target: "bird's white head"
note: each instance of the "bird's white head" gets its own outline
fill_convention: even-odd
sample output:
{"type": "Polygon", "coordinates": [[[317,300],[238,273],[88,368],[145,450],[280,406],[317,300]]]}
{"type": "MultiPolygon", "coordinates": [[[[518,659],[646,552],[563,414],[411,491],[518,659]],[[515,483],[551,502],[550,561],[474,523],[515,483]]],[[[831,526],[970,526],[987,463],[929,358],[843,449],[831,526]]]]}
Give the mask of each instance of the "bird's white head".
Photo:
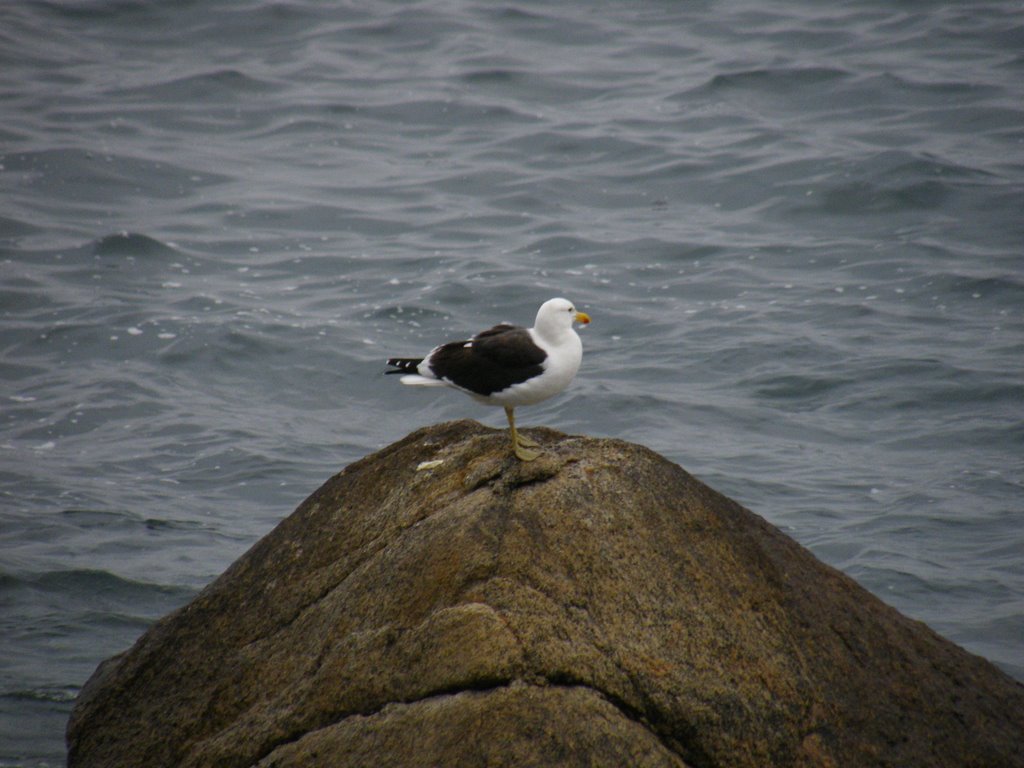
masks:
{"type": "Polygon", "coordinates": [[[557,338],[572,328],[572,323],[577,322],[586,326],[590,321],[589,316],[585,313],[577,311],[573,303],[563,298],[553,298],[542,304],[537,314],[534,326],[537,332],[548,338],[557,338]]]}

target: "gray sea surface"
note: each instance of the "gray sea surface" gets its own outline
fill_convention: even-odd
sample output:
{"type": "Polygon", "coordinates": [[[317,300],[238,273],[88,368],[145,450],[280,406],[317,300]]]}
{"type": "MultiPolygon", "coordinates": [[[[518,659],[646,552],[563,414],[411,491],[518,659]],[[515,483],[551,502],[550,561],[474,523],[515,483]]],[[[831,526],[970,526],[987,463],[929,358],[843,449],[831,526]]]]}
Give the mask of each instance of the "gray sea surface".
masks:
{"type": "Polygon", "coordinates": [[[100,661],[129,647],[155,619],[184,604],[337,470],[424,425],[467,416],[501,428],[504,415],[451,391],[413,390],[381,375],[387,355],[412,355],[504,320],[528,325],[542,300],[565,295],[591,315],[581,373],[565,395],[516,413],[521,423],[644,443],[750,508],[898,609],[1024,680],[1024,5],[1020,2],[601,2],[465,1],[346,3],[292,1],[20,0],[0,6],[0,766],[56,766],[64,762],[63,730],[75,696],[100,661]]]}

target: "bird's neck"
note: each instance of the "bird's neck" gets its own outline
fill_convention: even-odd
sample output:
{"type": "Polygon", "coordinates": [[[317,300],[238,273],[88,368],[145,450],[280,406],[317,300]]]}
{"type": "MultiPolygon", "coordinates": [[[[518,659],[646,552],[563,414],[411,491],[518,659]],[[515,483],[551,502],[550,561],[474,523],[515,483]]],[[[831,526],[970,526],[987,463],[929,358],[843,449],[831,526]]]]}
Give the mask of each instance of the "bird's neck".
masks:
{"type": "Polygon", "coordinates": [[[557,345],[561,345],[576,335],[574,331],[571,327],[560,327],[550,328],[538,327],[534,329],[539,338],[550,344],[557,345]]]}

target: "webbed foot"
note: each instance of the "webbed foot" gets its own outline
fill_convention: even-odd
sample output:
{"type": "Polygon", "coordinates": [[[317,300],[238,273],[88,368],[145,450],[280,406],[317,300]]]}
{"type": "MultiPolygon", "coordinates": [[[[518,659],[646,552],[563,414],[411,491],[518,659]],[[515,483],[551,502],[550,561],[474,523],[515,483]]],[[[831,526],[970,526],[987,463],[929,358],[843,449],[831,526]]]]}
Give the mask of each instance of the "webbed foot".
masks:
{"type": "Polygon", "coordinates": [[[514,446],[514,451],[517,458],[523,461],[532,461],[536,459],[541,455],[541,451],[528,448],[520,443],[516,443],[514,446]]]}
{"type": "Polygon", "coordinates": [[[518,441],[520,445],[529,447],[534,448],[540,447],[539,443],[522,433],[517,431],[518,441]]]}

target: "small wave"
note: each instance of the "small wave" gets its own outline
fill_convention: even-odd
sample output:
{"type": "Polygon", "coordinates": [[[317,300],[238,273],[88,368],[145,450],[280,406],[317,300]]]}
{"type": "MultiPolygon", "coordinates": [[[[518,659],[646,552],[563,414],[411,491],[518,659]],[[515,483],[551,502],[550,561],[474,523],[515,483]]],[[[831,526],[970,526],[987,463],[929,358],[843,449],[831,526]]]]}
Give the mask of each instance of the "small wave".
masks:
{"type": "MultiPolygon", "coordinates": [[[[163,519],[148,517],[125,511],[117,511],[77,508],[70,508],[62,511],[61,516],[78,530],[104,529],[109,530],[116,528],[122,529],[196,532],[200,531],[209,532],[209,527],[201,522],[173,519],[163,519]]],[[[195,428],[175,423],[173,434],[179,438],[186,434],[192,434],[195,428]]]]}
{"type": "Polygon", "coordinates": [[[87,569],[72,569],[55,571],[23,576],[4,574],[2,584],[7,589],[18,586],[32,588],[51,593],[69,594],[91,599],[109,597],[113,597],[131,604],[146,603],[156,596],[176,598],[183,598],[192,594],[192,590],[177,586],[141,582],[123,578],[107,571],[87,569]]]}
{"type": "Polygon", "coordinates": [[[13,240],[33,235],[42,231],[41,228],[34,225],[28,222],[6,216],[0,215],[0,241],[13,240]]]}
{"type": "Polygon", "coordinates": [[[917,80],[903,74],[894,72],[886,72],[866,79],[865,83],[881,90],[901,92],[916,97],[931,97],[944,104],[953,99],[961,99],[965,97],[975,100],[1000,95],[1001,90],[998,86],[972,81],[929,81],[917,80]]]}
{"type": "Polygon", "coordinates": [[[41,687],[32,689],[15,690],[3,693],[0,697],[20,704],[36,702],[64,704],[73,702],[78,694],[78,689],[69,687],[41,687]]]}
{"type": "Polygon", "coordinates": [[[245,370],[252,361],[257,360],[266,363],[274,357],[285,357],[292,349],[292,345],[282,332],[283,327],[260,324],[260,328],[233,326],[230,320],[219,325],[208,324],[187,335],[170,340],[160,351],[160,358],[166,365],[185,366],[220,372],[245,370]]]}
{"type": "Polygon", "coordinates": [[[527,82],[531,76],[530,73],[507,68],[489,68],[470,71],[462,74],[461,79],[469,85],[481,84],[490,85],[490,84],[523,83],[527,82]]]}
{"type": "Polygon", "coordinates": [[[845,380],[835,377],[816,376],[794,374],[789,375],[770,377],[755,382],[755,392],[758,396],[776,400],[789,401],[805,404],[827,400],[835,390],[843,386],[845,380]]]}
{"type": "Polygon", "coordinates": [[[54,300],[46,294],[45,288],[42,282],[31,278],[12,278],[0,287],[0,304],[4,309],[5,313],[27,313],[54,306],[54,300]]]}
{"type": "Polygon", "coordinates": [[[492,11],[496,17],[502,20],[516,22],[524,22],[548,24],[555,21],[551,16],[539,13],[538,12],[509,6],[494,6],[492,11]]]}
{"type": "MultiPolygon", "coordinates": [[[[521,250],[527,253],[531,252],[551,254],[558,254],[563,260],[570,254],[591,254],[602,244],[592,239],[578,236],[558,234],[531,240],[524,244],[521,250]]],[[[563,264],[569,264],[565,260],[563,264]]]]}
{"type": "Polygon", "coordinates": [[[136,98],[167,103],[182,102],[214,102],[218,104],[237,102],[251,96],[264,95],[275,90],[277,86],[270,81],[252,77],[236,69],[228,68],[199,73],[160,82],[118,89],[114,90],[114,95],[136,98]]]}
{"type": "Polygon", "coordinates": [[[360,113],[385,125],[397,123],[419,126],[419,130],[425,133],[442,130],[447,133],[453,124],[460,126],[463,131],[475,127],[490,127],[499,124],[503,129],[514,124],[534,124],[538,121],[536,115],[517,109],[513,103],[500,104],[492,102],[454,101],[439,99],[405,99],[363,108],[360,113]]]}
{"type": "Polygon", "coordinates": [[[930,282],[941,295],[966,300],[984,299],[989,302],[998,299],[1005,300],[1008,306],[1020,306],[1024,301],[1024,280],[1010,274],[986,276],[968,276],[954,273],[944,272],[934,276],[930,282]]]}
{"type": "Polygon", "coordinates": [[[87,200],[95,204],[101,201],[121,204],[145,196],[157,199],[169,199],[189,196],[195,189],[220,183],[230,178],[223,175],[172,163],[149,159],[143,154],[136,155],[103,151],[99,152],[59,145],[50,148],[7,154],[2,157],[3,170],[20,172],[27,187],[37,194],[51,194],[62,201],[66,198],[87,200]]]}
{"type": "Polygon", "coordinates": [[[161,257],[178,254],[173,247],[148,236],[137,233],[123,231],[118,233],[105,236],[93,243],[93,254],[102,257],[133,257],[140,258],[161,257]]]}
{"type": "Polygon", "coordinates": [[[139,17],[148,11],[153,4],[136,0],[112,0],[107,2],[74,3],[56,2],[46,2],[38,4],[56,19],[66,19],[73,22],[90,23],[96,23],[133,16],[139,17]]]}
{"type": "Polygon", "coordinates": [[[702,87],[708,91],[737,90],[754,90],[760,92],[766,90],[797,90],[811,85],[830,84],[850,78],[850,73],[841,69],[826,67],[788,67],[784,68],[760,68],[715,75],[702,87]]]}
{"type": "Polygon", "coordinates": [[[817,195],[817,204],[813,207],[813,211],[839,215],[865,215],[913,210],[933,210],[941,208],[951,193],[950,187],[945,183],[934,181],[923,181],[892,188],[865,181],[859,181],[835,186],[817,195]]]}
{"type": "Polygon", "coordinates": [[[908,211],[924,211],[940,209],[966,184],[988,183],[994,178],[989,172],[929,154],[917,154],[901,151],[884,151],[858,158],[845,164],[842,176],[834,175],[833,179],[843,178],[841,182],[825,180],[813,197],[805,197],[805,203],[797,207],[796,211],[842,215],[867,215],[908,211]]]}

